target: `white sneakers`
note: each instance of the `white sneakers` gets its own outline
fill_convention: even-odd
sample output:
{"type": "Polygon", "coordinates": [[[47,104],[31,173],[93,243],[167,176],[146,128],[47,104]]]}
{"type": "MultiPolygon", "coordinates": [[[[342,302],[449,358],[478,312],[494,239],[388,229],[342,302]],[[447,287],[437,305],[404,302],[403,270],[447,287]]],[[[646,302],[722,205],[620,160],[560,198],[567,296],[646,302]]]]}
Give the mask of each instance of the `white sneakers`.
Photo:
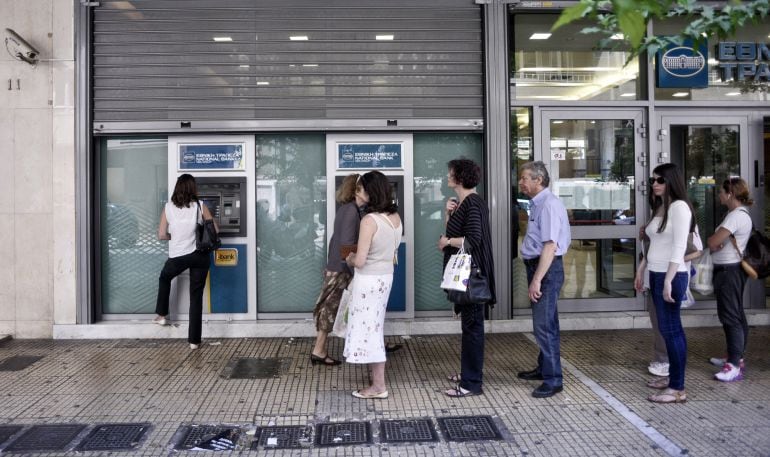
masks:
{"type": "Polygon", "coordinates": [[[742,370],[740,366],[735,366],[728,362],[724,362],[721,372],[715,374],[714,377],[717,381],[728,382],[739,381],[743,379],[742,370]]]}
{"type": "Polygon", "coordinates": [[[667,363],[652,361],[648,367],[648,371],[653,375],[660,377],[665,377],[669,376],[669,363],[667,363]]]}

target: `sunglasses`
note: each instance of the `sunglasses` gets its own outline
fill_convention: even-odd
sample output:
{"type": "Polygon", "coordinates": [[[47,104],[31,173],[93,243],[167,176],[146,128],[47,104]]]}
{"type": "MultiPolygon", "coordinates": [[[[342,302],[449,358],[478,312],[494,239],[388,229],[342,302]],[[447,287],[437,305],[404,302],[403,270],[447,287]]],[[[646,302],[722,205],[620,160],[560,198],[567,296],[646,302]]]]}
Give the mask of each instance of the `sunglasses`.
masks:
{"type": "Polygon", "coordinates": [[[649,184],[651,185],[657,182],[657,183],[661,185],[666,183],[665,178],[661,176],[657,177],[650,177],[649,180],[649,184]]]}

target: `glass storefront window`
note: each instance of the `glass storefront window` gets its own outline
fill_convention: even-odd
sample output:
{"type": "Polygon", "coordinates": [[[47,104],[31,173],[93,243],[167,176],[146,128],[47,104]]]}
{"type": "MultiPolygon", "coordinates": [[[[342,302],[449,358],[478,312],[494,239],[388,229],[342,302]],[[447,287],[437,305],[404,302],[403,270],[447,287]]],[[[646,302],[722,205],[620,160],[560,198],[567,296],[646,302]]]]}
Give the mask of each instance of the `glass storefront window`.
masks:
{"type": "Polygon", "coordinates": [[[520,165],[534,160],[534,148],[532,130],[532,112],[530,108],[512,108],[510,117],[511,133],[511,165],[512,205],[511,222],[512,238],[511,236],[512,280],[513,308],[528,308],[530,303],[527,293],[528,286],[525,266],[522,260],[518,255],[518,251],[527,229],[528,217],[529,197],[518,192],[518,181],[520,165]]]}
{"type": "Polygon", "coordinates": [[[99,185],[100,205],[101,249],[101,307],[104,314],[154,313],[158,284],[158,276],[168,256],[167,243],[157,240],[157,230],[161,212],[168,198],[167,138],[138,138],[108,139],[101,139],[100,154],[100,181],[99,185]]]}
{"type": "Polygon", "coordinates": [[[257,269],[257,293],[258,313],[306,313],[312,311],[322,282],[322,272],[326,262],[327,249],[326,238],[326,170],[325,166],[326,148],[324,135],[306,134],[291,134],[287,135],[257,135],[256,140],[256,168],[257,269]]]}
{"type": "Polygon", "coordinates": [[[550,154],[554,161],[554,192],[559,195],[569,212],[571,225],[623,225],[633,223],[635,218],[634,191],[635,152],[634,147],[634,121],[630,120],[550,120],[550,154]]]}
{"type": "Polygon", "coordinates": [[[633,284],[635,272],[636,239],[587,239],[582,240],[573,240],[569,249],[563,259],[565,275],[564,285],[559,298],[568,299],[586,299],[627,297],[631,298],[636,296],[633,284]]]}
{"type": "Polygon", "coordinates": [[[626,64],[629,53],[620,41],[605,49],[596,48],[601,36],[597,34],[581,34],[581,30],[590,24],[586,22],[574,22],[552,32],[551,28],[559,14],[531,14],[521,13],[513,15],[510,47],[513,51],[511,58],[510,91],[512,100],[551,100],[566,101],[589,100],[613,100],[620,101],[637,100],[643,98],[640,88],[640,64],[637,58],[626,64]]]}
{"type": "MultiPolygon", "coordinates": [[[[718,50],[719,39],[709,39],[706,47],[707,51],[708,79],[708,88],[658,88],[656,83],[655,100],[695,101],[700,100],[720,100],[740,102],[751,101],[770,101],[770,94],[767,90],[770,77],[768,70],[770,63],[770,57],[763,53],[768,49],[768,23],[755,25],[751,24],[737,28],[735,35],[723,41],[727,43],[740,43],[744,51],[748,53],[745,60],[729,59],[721,61],[718,50]],[[727,65],[726,69],[720,68],[720,64],[727,65]],[[757,45],[765,46],[758,51],[757,45]],[[751,53],[755,54],[754,58],[750,58],[751,53]],[[738,66],[742,67],[739,75],[738,66]]],[[[684,29],[688,24],[684,19],[675,18],[653,24],[653,32],[658,36],[672,35],[684,29]]],[[[729,48],[727,54],[734,54],[736,48],[729,48]]]]}
{"type": "MultiPolygon", "coordinates": [[[[454,196],[454,191],[447,187],[447,162],[462,156],[475,161],[483,167],[482,135],[466,133],[415,133],[413,137],[414,203],[414,279],[415,311],[447,311],[451,309],[445,295],[437,286],[442,275],[442,256],[437,247],[438,238],[444,231],[444,209],[447,197],[454,196]]],[[[484,196],[483,179],[476,190],[484,196]]]]}

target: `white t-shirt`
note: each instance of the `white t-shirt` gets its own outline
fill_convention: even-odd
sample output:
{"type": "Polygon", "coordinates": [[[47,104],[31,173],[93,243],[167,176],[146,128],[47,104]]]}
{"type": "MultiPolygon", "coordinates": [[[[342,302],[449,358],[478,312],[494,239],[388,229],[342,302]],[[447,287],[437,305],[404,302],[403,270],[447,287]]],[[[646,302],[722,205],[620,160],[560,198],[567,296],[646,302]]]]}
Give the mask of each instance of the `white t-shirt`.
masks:
{"type": "Polygon", "coordinates": [[[683,262],[692,218],[692,214],[687,204],[681,200],[677,200],[669,206],[667,223],[663,232],[657,233],[664,217],[660,216],[654,217],[646,227],[645,232],[651,241],[647,257],[647,269],[654,272],[666,272],[670,262],[678,263],[678,271],[688,271],[688,266],[683,262]]]}
{"type": "Polygon", "coordinates": [[[191,202],[190,207],[177,207],[169,200],[165,206],[165,213],[168,224],[168,232],[172,238],[169,241],[169,258],[180,257],[191,253],[196,250],[196,231],[197,225],[200,219],[200,214],[197,202],[191,202]]]}
{"type": "MultiPolygon", "coordinates": [[[[743,252],[745,249],[752,230],[752,221],[745,207],[739,207],[728,212],[721,224],[717,227],[717,231],[720,227],[724,228],[734,235],[739,249],[743,252]]],[[[718,251],[712,253],[712,263],[721,265],[738,263],[742,260],[729,237],[724,243],[724,247],[718,251]]]]}

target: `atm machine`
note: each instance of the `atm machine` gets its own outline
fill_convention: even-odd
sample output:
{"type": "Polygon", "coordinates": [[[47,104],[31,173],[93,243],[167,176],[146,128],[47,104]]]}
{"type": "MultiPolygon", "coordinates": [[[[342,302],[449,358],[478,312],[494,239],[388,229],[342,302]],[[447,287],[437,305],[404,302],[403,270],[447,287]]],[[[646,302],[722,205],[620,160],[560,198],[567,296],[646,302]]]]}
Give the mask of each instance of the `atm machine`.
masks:
{"type": "MultiPolygon", "coordinates": [[[[204,320],[243,320],[256,318],[256,292],[254,282],[247,279],[256,271],[255,255],[254,212],[248,211],[249,203],[254,201],[254,186],[248,184],[254,182],[254,137],[242,135],[169,136],[169,197],[172,192],[178,176],[186,172],[195,176],[199,200],[208,207],[219,228],[222,246],[211,254],[211,265],[204,295],[204,320]]],[[[177,278],[172,286],[171,311],[172,317],[183,320],[187,317],[189,302],[189,277],[187,271],[177,278]]]]}
{"type": "MultiPolygon", "coordinates": [[[[394,279],[387,307],[388,317],[397,318],[409,318],[414,316],[413,289],[413,232],[414,222],[412,217],[414,200],[412,161],[412,134],[328,134],[326,147],[327,153],[327,176],[332,179],[336,186],[328,186],[327,202],[335,202],[334,194],[346,175],[353,173],[363,174],[373,170],[380,171],[387,176],[393,188],[404,230],[398,252],[398,263],[394,270],[394,279]]],[[[333,228],[336,206],[329,204],[327,208],[328,226],[333,228]]],[[[329,231],[328,238],[333,234],[329,231]]]]}

